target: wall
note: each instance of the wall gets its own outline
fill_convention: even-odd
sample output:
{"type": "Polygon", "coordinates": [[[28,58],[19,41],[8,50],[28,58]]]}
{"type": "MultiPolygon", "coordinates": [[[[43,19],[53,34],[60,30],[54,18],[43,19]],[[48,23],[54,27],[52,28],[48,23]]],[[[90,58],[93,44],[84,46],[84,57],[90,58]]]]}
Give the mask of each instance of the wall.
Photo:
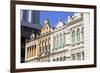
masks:
{"type": "MultiPolygon", "coordinates": [[[[0,73],[10,73],[9,68],[10,70],[10,14],[9,16],[10,12],[10,0],[0,0],[0,73]]],[[[60,70],[47,71],[35,72],[36,73],[54,73],[58,72],[56,73],[62,73],[60,72],[65,73],[76,73],[74,72],[79,73],[99,73],[100,71],[100,52],[99,54],[100,50],[100,44],[99,46],[100,40],[99,42],[100,38],[98,38],[97,45],[97,51],[98,49],[97,54],[97,62],[98,60],[97,64],[97,68],[90,68],[76,69],[60,70]]],[[[100,17],[100,1],[98,0],[33,0],[36,1],[43,1],[52,2],[56,2],[61,3],[59,2],[64,3],[70,3],[70,1],[73,5],[75,3],[80,4],[84,4],[95,5],[99,6],[97,8],[98,13],[97,11],[98,14],[97,17],[97,25],[98,23],[97,28],[97,32],[98,36],[96,37],[100,37],[100,32],[99,34],[100,28],[100,19],[99,21],[100,17]]],[[[32,73],[34,72],[29,72],[32,73]]]]}

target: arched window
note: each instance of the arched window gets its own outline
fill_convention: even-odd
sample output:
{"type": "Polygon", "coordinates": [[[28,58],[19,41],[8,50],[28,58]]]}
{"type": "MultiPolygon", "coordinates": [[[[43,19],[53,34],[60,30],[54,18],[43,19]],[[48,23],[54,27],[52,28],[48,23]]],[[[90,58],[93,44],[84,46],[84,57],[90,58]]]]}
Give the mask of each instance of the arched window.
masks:
{"type": "Polygon", "coordinates": [[[62,47],[62,34],[60,34],[60,47],[62,47]]]}
{"type": "Polygon", "coordinates": [[[42,46],[41,51],[43,54],[44,50],[44,39],[42,42],[42,46]]]}
{"type": "Polygon", "coordinates": [[[72,60],[76,60],[76,54],[72,54],[72,60]]]}
{"type": "Polygon", "coordinates": [[[47,45],[46,47],[47,43],[47,39],[45,40],[44,41],[44,52],[48,51],[47,50],[47,45]]]}
{"type": "Polygon", "coordinates": [[[58,35],[58,46],[59,48],[61,43],[60,42],[60,35],[58,35]]]}
{"type": "Polygon", "coordinates": [[[59,41],[59,35],[57,35],[57,41],[56,45],[57,43],[57,47],[58,49],[59,41]]]}
{"type": "Polygon", "coordinates": [[[82,27],[81,34],[82,40],[84,40],[84,27],[82,27]]]}
{"type": "Polygon", "coordinates": [[[39,57],[41,54],[41,48],[40,46],[39,53],[39,57]]]}
{"type": "Polygon", "coordinates": [[[53,48],[55,48],[55,35],[53,38],[53,48]]]}
{"type": "Polygon", "coordinates": [[[51,47],[50,41],[50,37],[48,40],[48,53],[50,50],[50,45],[51,47]]]}
{"type": "Polygon", "coordinates": [[[46,53],[48,48],[47,47],[47,40],[45,40],[44,44],[45,42],[44,49],[45,53],[46,53]]]}
{"type": "Polygon", "coordinates": [[[76,36],[77,34],[77,41],[80,41],[80,29],[78,27],[77,31],[76,36]]]}
{"type": "Polygon", "coordinates": [[[51,49],[50,48],[51,44],[49,42],[49,46],[48,53],[50,53],[51,49]]]}
{"type": "Polygon", "coordinates": [[[63,44],[65,47],[66,41],[66,34],[64,34],[64,38],[62,39],[64,39],[63,44]]]}
{"type": "Polygon", "coordinates": [[[72,34],[72,43],[76,42],[75,41],[75,31],[73,29],[72,34]]]}
{"type": "Polygon", "coordinates": [[[62,34],[62,46],[64,46],[64,34],[62,34]]]}

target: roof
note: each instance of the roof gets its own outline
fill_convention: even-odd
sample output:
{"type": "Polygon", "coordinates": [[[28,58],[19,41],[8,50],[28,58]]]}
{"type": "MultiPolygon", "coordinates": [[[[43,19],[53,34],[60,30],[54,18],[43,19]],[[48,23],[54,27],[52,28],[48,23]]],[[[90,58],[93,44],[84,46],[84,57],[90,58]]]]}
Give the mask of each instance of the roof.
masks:
{"type": "Polygon", "coordinates": [[[32,23],[21,21],[21,25],[24,26],[35,29],[41,29],[42,28],[41,25],[32,23]]]}

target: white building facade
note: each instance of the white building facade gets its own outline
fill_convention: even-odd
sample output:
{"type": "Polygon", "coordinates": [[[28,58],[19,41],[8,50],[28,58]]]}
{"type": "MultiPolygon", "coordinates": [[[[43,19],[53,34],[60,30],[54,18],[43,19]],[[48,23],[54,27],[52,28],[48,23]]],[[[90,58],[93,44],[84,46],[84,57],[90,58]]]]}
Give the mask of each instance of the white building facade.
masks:
{"type": "Polygon", "coordinates": [[[68,18],[68,22],[66,24],[62,21],[60,20],[57,25],[56,30],[55,28],[51,36],[51,43],[52,43],[51,47],[53,55],[52,56],[52,61],[60,61],[75,60],[85,60],[89,59],[89,45],[88,47],[89,43],[89,35],[86,34],[89,34],[89,27],[87,27],[91,24],[89,24],[90,20],[89,15],[88,13],[75,13],[74,16],[69,16],[68,18]]]}
{"type": "Polygon", "coordinates": [[[51,39],[52,46],[51,44],[52,51],[53,55],[52,53],[52,61],[63,61],[70,60],[70,49],[69,51],[70,43],[70,32],[68,30],[67,25],[65,25],[65,23],[61,20],[59,20],[59,21],[51,36],[52,41],[51,39]]]}

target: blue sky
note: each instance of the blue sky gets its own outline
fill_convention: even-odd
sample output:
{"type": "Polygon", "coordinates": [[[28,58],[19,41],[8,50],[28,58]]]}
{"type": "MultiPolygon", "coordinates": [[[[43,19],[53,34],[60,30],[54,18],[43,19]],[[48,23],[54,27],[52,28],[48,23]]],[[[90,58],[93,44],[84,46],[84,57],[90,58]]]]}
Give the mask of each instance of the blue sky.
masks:
{"type": "Polygon", "coordinates": [[[59,17],[62,21],[66,22],[69,15],[70,16],[71,16],[75,13],[73,12],[60,12],[56,11],[58,12],[52,11],[40,11],[40,23],[43,27],[45,19],[48,18],[49,22],[52,27],[55,27],[57,24],[59,20],[59,17]]]}

